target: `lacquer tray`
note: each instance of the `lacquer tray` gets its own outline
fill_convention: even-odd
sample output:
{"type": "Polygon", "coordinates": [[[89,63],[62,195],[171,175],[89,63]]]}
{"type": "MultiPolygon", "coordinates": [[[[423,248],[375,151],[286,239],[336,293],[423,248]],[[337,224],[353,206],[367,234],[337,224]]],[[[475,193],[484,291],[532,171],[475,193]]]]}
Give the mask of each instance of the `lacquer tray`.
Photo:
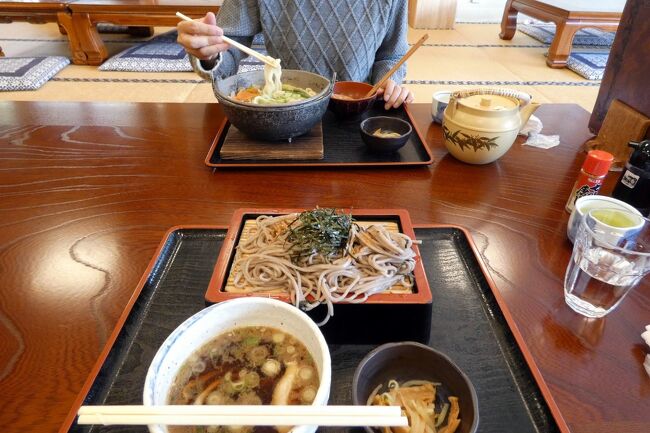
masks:
{"type": "MultiPolygon", "coordinates": [[[[412,293],[383,293],[372,296],[363,303],[337,303],[334,309],[334,314],[321,329],[328,342],[333,343],[379,343],[398,340],[412,340],[424,342],[428,341],[431,318],[431,293],[417,244],[413,244],[412,248],[417,257],[414,272],[414,287],[412,293]],[[350,323],[361,322],[365,325],[355,332],[350,332],[350,323]]],[[[247,222],[252,222],[261,215],[283,215],[302,212],[306,209],[239,209],[234,214],[205,295],[206,302],[215,303],[256,294],[237,293],[225,290],[233,264],[237,246],[241,240],[244,227],[247,222]]],[[[378,223],[391,224],[401,233],[408,235],[412,239],[416,239],[408,212],[403,209],[343,209],[338,212],[351,213],[358,223],[378,223]]],[[[324,304],[306,313],[317,323],[321,322],[327,314],[327,309],[324,304]]],[[[290,302],[288,293],[277,293],[258,294],[290,302]]]]}
{"type": "MultiPolygon", "coordinates": [[[[500,309],[468,233],[457,227],[431,226],[416,226],[415,235],[422,243],[419,248],[433,295],[430,345],[450,356],[469,377],[477,391],[480,417],[479,433],[542,433],[559,431],[500,309]]],[[[175,227],[167,233],[151,262],[70,412],[61,432],[147,432],[147,427],[124,427],[78,426],[74,421],[79,406],[83,404],[142,404],[142,388],[148,367],[159,346],[175,327],[205,306],[204,296],[218,255],[226,236],[226,229],[211,227],[175,227]]],[[[375,345],[330,345],[332,360],[332,383],[330,404],[351,404],[352,376],[357,365],[375,345]]],[[[350,323],[350,333],[363,323],[350,323]]],[[[346,429],[320,429],[324,431],[352,432],[346,429]]]]}
{"type": "Polygon", "coordinates": [[[225,117],[211,146],[205,160],[206,165],[213,168],[298,167],[340,167],[351,166],[355,167],[422,166],[431,164],[433,160],[432,154],[425,143],[425,135],[418,128],[407,107],[403,106],[398,109],[384,111],[383,104],[379,103],[355,120],[341,120],[328,110],[322,118],[324,154],[323,160],[225,160],[221,158],[219,152],[230,124],[225,117]],[[362,140],[359,130],[359,123],[368,116],[395,116],[412,124],[413,131],[406,145],[394,153],[385,154],[369,152],[362,140]]]}

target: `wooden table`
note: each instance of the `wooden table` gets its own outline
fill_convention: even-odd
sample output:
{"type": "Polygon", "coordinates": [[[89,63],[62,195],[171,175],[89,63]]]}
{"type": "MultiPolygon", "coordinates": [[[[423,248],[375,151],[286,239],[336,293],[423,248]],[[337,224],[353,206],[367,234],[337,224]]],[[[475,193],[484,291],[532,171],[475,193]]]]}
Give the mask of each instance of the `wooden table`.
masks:
{"type": "MultiPolygon", "coordinates": [[[[141,32],[156,26],[175,26],[179,20],[175,15],[178,10],[193,18],[201,18],[209,11],[217,13],[223,0],[41,0],[13,0],[5,2],[0,0],[0,23],[9,23],[13,21],[24,21],[35,23],[57,22],[62,33],[68,36],[73,63],[77,64],[100,65],[108,56],[106,47],[97,30],[97,23],[108,23],[130,27],[130,33],[139,36],[150,36],[153,31],[141,32]]],[[[0,56],[4,55],[0,47],[0,56]]]]}
{"type": "MultiPolygon", "coordinates": [[[[4,1],[0,2],[0,23],[10,23],[14,21],[24,21],[36,24],[40,24],[58,21],[58,13],[66,11],[66,1],[40,0],[14,0],[10,1],[4,1]]],[[[1,46],[0,48],[0,56],[4,56],[1,46]]]]}
{"type": "MultiPolygon", "coordinates": [[[[414,223],[451,223],[469,228],[513,322],[514,332],[562,431],[576,433],[650,432],[650,382],[641,365],[646,351],[639,333],[649,321],[650,285],[647,279],[627,297],[620,307],[603,320],[584,320],[564,304],[562,282],[571,249],[565,233],[568,216],[563,208],[584,156],[578,149],[587,137],[588,113],[575,105],[544,105],[538,112],[548,134],[560,133],[563,145],[547,151],[516,144],[500,161],[486,166],[467,166],[446,153],[439,126],[430,124],[430,105],[414,105],[415,121],[422,126],[436,161],[430,167],[394,169],[280,170],[210,170],[202,164],[222,114],[217,104],[152,104],[1,102],[0,111],[0,399],[2,432],[57,431],[166,230],[175,225],[226,225],[237,207],[305,207],[406,208],[414,223]]],[[[617,175],[609,176],[606,192],[610,190],[617,175]]]]}
{"type": "Polygon", "coordinates": [[[556,26],[556,33],[549,50],[546,62],[550,67],[557,68],[565,67],[572,48],[572,43],[576,32],[582,28],[589,27],[599,28],[608,31],[616,31],[626,0],[507,0],[501,24],[500,38],[508,40],[513,38],[516,30],[517,22],[517,16],[519,12],[540,20],[554,22],[556,26]]]}
{"type": "Polygon", "coordinates": [[[175,26],[180,20],[174,15],[178,10],[192,18],[201,18],[208,12],[218,12],[222,0],[76,0],[68,5],[70,13],[60,17],[61,23],[72,30],[68,32],[71,50],[73,54],[72,61],[77,64],[100,65],[108,56],[106,48],[97,30],[97,22],[128,26],[175,26]]]}

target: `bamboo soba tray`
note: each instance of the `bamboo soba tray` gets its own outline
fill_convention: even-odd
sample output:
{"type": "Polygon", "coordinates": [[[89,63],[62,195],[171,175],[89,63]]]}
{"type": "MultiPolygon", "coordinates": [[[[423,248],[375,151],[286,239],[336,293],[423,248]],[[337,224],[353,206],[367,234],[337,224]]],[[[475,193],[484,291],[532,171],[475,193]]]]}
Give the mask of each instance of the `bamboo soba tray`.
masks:
{"type": "MultiPolygon", "coordinates": [[[[491,281],[477,257],[477,251],[467,232],[461,228],[446,226],[415,226],[415,237],[422,241],[419,249],[432,292],[433,303],[427,305],[433,318],[427,330],[431,346],[447,355],[467,374],[477,392],[480,416],[480,433],[543,433],[559,431],[519,347],[491,287],[491,281]]],[[[186,319],[205,307],[204,296],[220,250],[224,244],[227,232],[223,227],[175,227],[166,234],[111,335],[60,431],[95,433],[102,432],[147,433],[147,426],[80,426],[75,423],[75,415],[80,405],[125,404],[141,404],[143,385],[148,367],[161,344],[173,330],[186,319]]],[[[331,404],[351,404],[351,386],[354,370],[364,356],[377,345],[367,344],[348,344],[334,345],[330,344],[332,367],[331,404]]],[[[348,333],[354,333],[365,326],[361,319],[349,322],[348,333]]],[[[320,429],[329,432],[355,432],[359,429],[320,429]]],[[[402,320],[394,314],[386,314],[386,320],[402,320]]]]}
{"type": "Polygon", "coordinates": [[[305,167],[353,167],[422,166],[431,164],[433,160],[432,155],[426,144],[425,135],[419,130],[410,113],[407,106],[387,111],[383,109],[383,105],[379,103],[355,120],[338,119],[329,109],[322,118],[323,142],[323,148],[324,154],[322,159],[291,160],[287,159],[243,159],[235,160],[221,158],[220,153],[230,125],[225,117],[205,159],[205,165],[215,168],[305,167]],[[393,153],[375,153],[368,151],[360,135],[359,126],[360,122],[369,116],[393,116],[409,122],[413,126],[413,131],[404,147],[393,153]]]}
{"type": "MultiPolygon", "coordinates": [[[[421,261],[418,256],[414,272],[415,284],[411,293],[405,293],[402,289],[374,295],[361,304],[349,303],[335,303],[334,316],[321,328],[328,341],[345,343],[362,342],[381,342],[387,339],[404,339],[426,341],[429,335],[422,331],[428,329],[431,318],[430,313],[431,293],[421,261]],[[349,333],[349,323],[355,320],[362,320],[365,326],[356,333],[349,333]],[[395,322],[385,319],[389,315],[399,316],[402,320],[395,322]]],[[[239,209],[234,214],[205,296],[207,302],[214,303],[245,296],[266,296],[290,302],[288,291],[273,291],[250,293],[235,291],[232,281],[232,268],[237,245],[245,238],[255,219],[261,215],[283,215],[302,212],[306,209],[239,209]]],[[[364,225],[375,223],[383,224],[388,230],[398,231],[415,239],[408,212],[404,210],[388,210],[356,209],[351,211],[355,220],[364,225]]],[[[317,323],[321,322],[327,313],[326,305],[322,305],[306,313],[317,323]]],[[[417,244],[413,244],[414,253],[419,256],[417,244]]]]}

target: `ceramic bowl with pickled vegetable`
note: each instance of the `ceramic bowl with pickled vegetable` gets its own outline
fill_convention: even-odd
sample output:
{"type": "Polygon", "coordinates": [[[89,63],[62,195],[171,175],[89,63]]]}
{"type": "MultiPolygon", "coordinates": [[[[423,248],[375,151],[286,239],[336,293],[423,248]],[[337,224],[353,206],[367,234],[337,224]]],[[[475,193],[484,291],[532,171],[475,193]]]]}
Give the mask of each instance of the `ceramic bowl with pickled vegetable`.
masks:
{"type": "Polygon", "coordinates": [[[360,132],[363,140],[370,151],[380,153],[388,153],[397,151],[406,144],[412,132],[412,127],[410,123],[399,118],[387,116],[370,117],[361,122],[360,127],[360,132]]]}
{"type": "Polygon", "coordinates": [[[370,109],[378,97],[375,91],[371,96],[366,96],[373,86],[367,83],[350,81],[341,81],[335,83],[332,96],[329,102],[329,110],[333,112],[337,117],[345,119],[355,119],[370,109]]]}
{"type": "MultiPolygon", "coordinates": [[[[427,431],[444,431],[448,433],[475,433],[478,428],[479,417],[477,396],[471,381],[450,358],[428,346],[414,342],[401,342],[382,345],[372,351],[361,361],[354,374],[352,386],[353,403],[357,405],[400,405],[409,420],[409,428],[391,428],[388,433],[423,433],[427,431]]],[[[367,433],[377,433],[380,431],[366,426],[367,433]]]]}
{"type": "Polygon", "coordinates": [[[213,81],[213,91],[231,124],[250,137],[266,141],[276,141],[287,140],[307,133],[318,123],[327,109],[333,85],[331,80],[317,74],[306,71],[282,69],[281,79],[283,90],[277,96],[265,97],[261,93],[265,85],[264,71],[260,70],[245,72],[223,79],[213,81]]]}
{"type": "MultiPolygon", "coordinates": [[[[172,404],[197,405],[326,405],[329,398],[331,379],[331,361],[328,347],[318,326],[302,311],[287,303],[273,299],[258,297],[245,297],[218,303],[200,311],[178,326],[162,344],[149,367],[144,384],[143,401],[144,406],[172,404]]],[[[149,425],[150,433],[193,433],[197,430],[190,426],[149,425]]],[[[278,433],[314,433],[315,426],[278,427],[278,433]]],[[[221,431],[216,425],[200,431],[221,431]]],[[[254,428],[238,430],[252,433],[254,428]]]]}

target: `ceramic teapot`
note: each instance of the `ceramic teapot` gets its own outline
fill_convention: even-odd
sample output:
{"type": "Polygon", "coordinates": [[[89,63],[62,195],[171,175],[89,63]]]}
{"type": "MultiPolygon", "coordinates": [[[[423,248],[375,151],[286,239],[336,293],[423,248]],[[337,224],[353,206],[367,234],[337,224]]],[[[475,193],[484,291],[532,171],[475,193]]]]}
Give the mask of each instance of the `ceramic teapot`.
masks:
{"type": "Polygon", "coordinates": [[[504,155],[510,148],[514,142],[519,132],[527,122],[532,113],[538,108],[539,104],[531,102],[529,95],[518,91],[503,89],[478,89],[454,92],[451,96],[450,101],[444,112],[442,124],[446,147],[453,156],[462,161],[473,164],[484,164],[492,162],[504,155]]]}

